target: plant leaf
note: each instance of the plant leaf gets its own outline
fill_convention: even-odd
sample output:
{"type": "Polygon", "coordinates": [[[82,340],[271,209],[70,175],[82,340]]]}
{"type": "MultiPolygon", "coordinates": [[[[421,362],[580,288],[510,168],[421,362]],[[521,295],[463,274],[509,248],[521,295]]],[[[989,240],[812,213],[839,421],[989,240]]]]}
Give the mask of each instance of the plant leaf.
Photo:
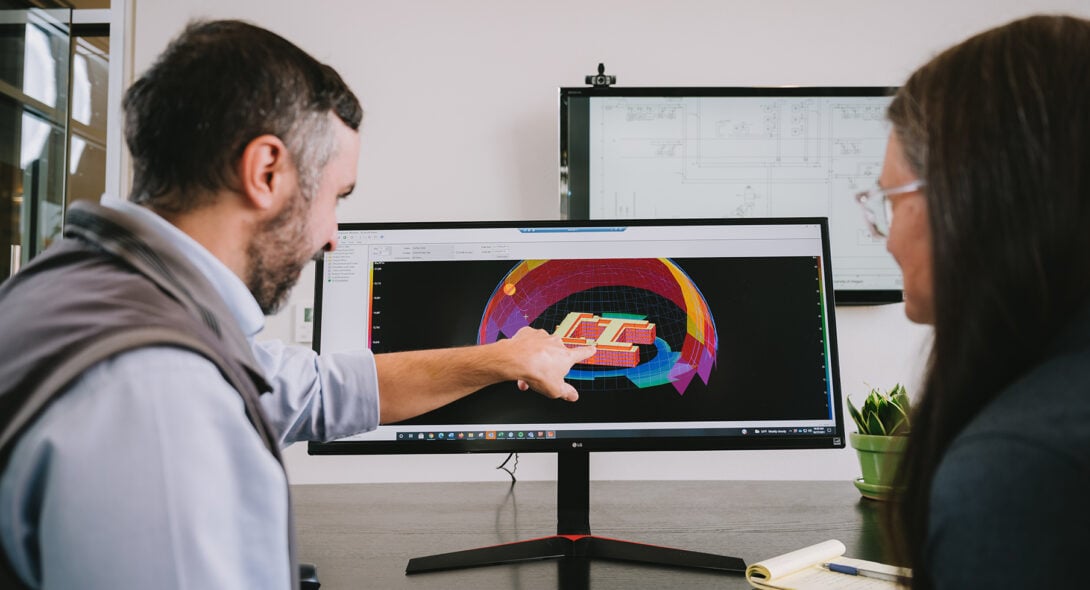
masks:
{"type": "Polygon", "coordinates": [[[850,395],[847,400],[849,412],[858,430],[861,434],[866,434],[865,429],[866,429],[865,422],[859,410],[854,405],[851,400],[850,395]]]}
{"type": "Polygon", "coordinates": [[[876,390],[872,390],[866,399],[863,406],[862,411],[863,414],[871,414],[877,411],[877,407],[880,400],[881,399],[876,390]]]}
{"type": "Polygon", "coordinates": [[[891,404],[896,410],[896,414],[893,416],[892,421],[896,422],[896,427],[890,430],[890,434],[899,434],[903,433],[907,434],[910,428],[910,418],[904,407],[897,404],[891,404]],[[902,430],[904,432],[898,432],[902,430]]]}
{"type": "Polygon", "coordinates": [[[867,434],[880,435],[885,435],[886,431],[882,423],[877,414],[873,413],[867,417],[867,434]]]}
{"type": "Polygon", "coordinates": [[[879,398],[876,404],[874,415],[879,422],[883,424],[883,431],[888,424],[889,403],[886,400],[879,398]]]}

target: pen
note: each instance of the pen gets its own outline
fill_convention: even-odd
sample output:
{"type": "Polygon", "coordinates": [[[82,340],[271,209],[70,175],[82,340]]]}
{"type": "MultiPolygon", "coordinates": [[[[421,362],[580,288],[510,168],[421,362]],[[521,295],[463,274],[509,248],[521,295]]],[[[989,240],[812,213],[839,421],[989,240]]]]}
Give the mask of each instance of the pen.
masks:
{"type": "Polygon", "coordinates": [[[901,584],[909,584],[910,578],[900,575],[864,569],[842,564],[828,562],[822,564],[823,567],[833,572],[844,574],[871,578],[894,582],[901,584]]]}

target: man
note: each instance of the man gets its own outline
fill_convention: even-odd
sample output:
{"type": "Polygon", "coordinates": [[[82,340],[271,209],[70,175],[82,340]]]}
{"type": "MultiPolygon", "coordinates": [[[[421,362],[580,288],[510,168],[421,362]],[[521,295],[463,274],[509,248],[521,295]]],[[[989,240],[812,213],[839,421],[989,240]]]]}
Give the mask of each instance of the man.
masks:
{"type": "Polygon", "coordinates": [[[360,104],[337,74],[287,41],[262,29],[233,20],[191,24],[125,94],[126,138],[135,163],[131,203],[104,197],[103,206],[77,205],[68,214],[65,238],[0,288],[0,323],[6,335],[0,346],[0,524],[0,588],[291,588],[294,583],[287,484],[277,449],[294,441],[342,437],[426,412],[495,382],[514,380],[551,398],[574,401],[579,394],[562,379],[571,366],[593,353],[591,348],[572,350],[542,331],[524,329],[512,339],[484,346],[372,356],[368,351],[319,357],[307,349],[254,340],[266,315],[277,309],[311,257],[336,247],[335,203],[353,191],[359,148],[360,104]]]}

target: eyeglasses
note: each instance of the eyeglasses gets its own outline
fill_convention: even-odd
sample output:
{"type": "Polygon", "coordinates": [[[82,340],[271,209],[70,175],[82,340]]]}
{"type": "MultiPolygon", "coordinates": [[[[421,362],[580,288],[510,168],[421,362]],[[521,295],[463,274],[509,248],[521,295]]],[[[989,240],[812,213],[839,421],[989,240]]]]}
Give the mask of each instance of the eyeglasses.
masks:
{"type": "Polygon", "coordinates": [[[916,180],[904,185],[888,189],[884,189],[879,186],[855,194],[855,201],[863,208],[864,216],[873,235],[877,237],[887,237],[892,218],[892,203],[890,197],[911,193],[919,190],[927,185],[923,180],[916,180]]]}

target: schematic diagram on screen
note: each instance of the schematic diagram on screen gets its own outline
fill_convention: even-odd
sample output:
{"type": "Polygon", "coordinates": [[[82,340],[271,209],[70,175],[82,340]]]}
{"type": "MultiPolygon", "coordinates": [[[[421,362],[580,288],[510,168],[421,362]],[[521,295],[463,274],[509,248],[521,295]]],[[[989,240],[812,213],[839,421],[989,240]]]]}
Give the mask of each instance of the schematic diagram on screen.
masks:
{"type": "Polygon", "coordinates": [[[595,173],[590,176],[591,218],[632,217],[705,217],[709,216],[762,217],[789,215],[828,215],[833,200],[873,181],[880,166],[889,129],[884,118],[884,98],[861,99],[849,97],[733,97],[728,101],[715,97],[619,97],[598,99],[591,110],[590,155],[595,173]]]}

